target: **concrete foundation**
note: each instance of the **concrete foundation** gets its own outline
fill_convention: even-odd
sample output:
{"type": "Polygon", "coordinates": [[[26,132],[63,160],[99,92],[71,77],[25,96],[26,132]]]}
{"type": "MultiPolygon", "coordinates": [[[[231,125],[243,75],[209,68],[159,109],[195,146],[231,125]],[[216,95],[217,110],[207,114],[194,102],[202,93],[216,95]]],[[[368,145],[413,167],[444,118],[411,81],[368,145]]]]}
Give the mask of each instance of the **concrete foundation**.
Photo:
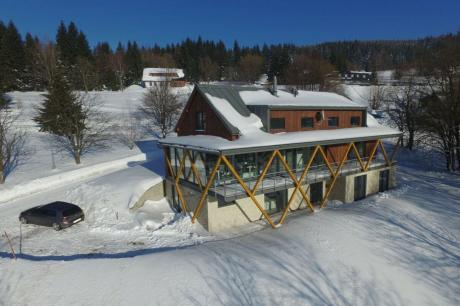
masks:
{"type": "MultiPolygon", "coordinates": [[[[221,203],[214,197],[208,196],[202,208],[198,221],[207,230],[212,233],[239,226],[258,220],[263,219],[263,215],[249,197],[236,200],[230,203],[221,203]]],[[[335,185],[329,197],[330,200],[338,200],[347,203],[354,202],[354,184],[356,176],[363,175],[367,175],[366,190],[366,196],[379,192],[379,179],[380,171],[389,170],[389,188],[393,188],[396,184],[394,167],[388,167],[380,169],[341,177],[337,178],[335,185]]],[[[196,208],[201,195],[200,191],[181,185],[181,189],[186,200],[188,210],[193,212],[196,208]]],[[[290,207],[291,210],[305,209],[307,206],[298,190],[290,207]]],[[[173,185],[171,181],[166,180],[164,189],[168,200],[172,203],[173,192],[172,189],[173,185]]],[[[265,196],[263,194],[255,196],[261,206],[264,207],[265,196]]],[[[310,185],[302,185],[308,197],[311,198],[310,189],[310,185]]],[[[330,183],[331,182],[323,182],[323,197],[330,183]]],[[[288,200],[296,188],[289,188],[287,194],[288,200]]]]}

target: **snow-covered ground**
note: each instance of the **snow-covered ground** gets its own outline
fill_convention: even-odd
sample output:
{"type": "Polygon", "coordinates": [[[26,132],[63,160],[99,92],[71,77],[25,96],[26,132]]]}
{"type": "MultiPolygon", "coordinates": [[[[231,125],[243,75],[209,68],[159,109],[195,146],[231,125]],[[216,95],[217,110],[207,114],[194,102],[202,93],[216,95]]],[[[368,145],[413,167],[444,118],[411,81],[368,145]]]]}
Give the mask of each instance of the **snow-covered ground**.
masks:
{"type": "MultiPolygon", "coordinates": [[[[162,168],[160,151],[149,152],[149,163],[129,162],[122,170],[99,173],[25,197],[0,204],[0,230],[9,234],[19,259],[12,261],[9,247],[4,236],[0,236],[0,305],[460,305],[460,176],[443,172],[441,167],[429,153],[412,153],[401,150],[398,159],[398,188],[350,204],[332,205],[309,216],[301,212],[288,217],[285,224],[276,230],[257,223],[230,233],[214,236],[203,230],[199,224],[191,224],[189,217],[175,214],[166,201],[147,202],[142,209],[135,211],[129,209],[143,191],[159,180],[162,168]],[[57,233],[52,229],[18,224],[18,215],[24,209],[55,200],[65,200],[79,204],[86,212],[86,221],[57,233]]],[[[21,182],[20,173],[11,174],[11,181],[21,182]]],[[[93,158],[103,160],[106,154],[100,153],[93,158]]],[[[154,147],[151,141],[140,147],[154,147]]]]}
{"type": "MultiPolygon", "coordinates": [[[[13,196],[20,195],[24,192],[34,190],[38,191],[58,184],[67,183],[71,180],[75,181],[128,167],[128,162],[135,162],[150,159],[158,151],[155,145],[152,145],[154,136],[143,128],[145,121],[138,109],[146,89],[134,85],[121,92],[104,91],[88,93],[90,99],[94,99],[100,106],[100,110],[106,113],[114,127],[111,129],[114,135],[107,149],[91,152],[82,157],[82,165],[76,165],[71,156],[67,154],[56,152],[51,144],[52,137],[47,133],[39,132],[38,128],[33,119],[37,114],[37,108],[42,102],[44,98],[42,92],[12,92],[8,94],[12,101],[12,109],[20,115],[17,125],[21,129],[27,132],[26,150],[28,155],[20,160],[16,168],[7,176],[6,183],[0,186],[0,203],[10,200],[13,196]],[[118,130],[124,127],[131,117],[139,118],[139,133],[143,141],[139,141],[135,147],[131,150],[116,137],[118,130]]],[[[181,100],[185,101],[192,90],[191,86],[175,89],[181,100]]]]}
{"type": "Polygon", "coordinates": [[[0,228],[9,232],[17,251],[22,250],[17,261],[11,260],[8,246],[3,238],[0,244],[0,301],[6,305],[173,305],[268,305],[278,304],[285,305],[458,305],[460,301],[460,176],[422,168],[418,164],[424,157],[401,151],[397,188],[354,203],[324,209],[309,217],[301,213],[289,217],[285,225],[276,230],[256,225],[250,229],[254,232],[233,238],[210,236],[197,225],[190,224],[189,218],[173,214],[166,202],[147,203],[144,209],[134,214],[123,210],[117,205],[128,205],[130,185],[115,191],[113,186],[122,186],[119,181],[135,173],[128,169],[78,185],[72,185],[0,206],[0,228]],[[21,228],[16,218],[20,211],[35,204],[55,199],[64,199],[77,202],[87,210],[88,220],[61,232],[26,225],[21,228]]]}

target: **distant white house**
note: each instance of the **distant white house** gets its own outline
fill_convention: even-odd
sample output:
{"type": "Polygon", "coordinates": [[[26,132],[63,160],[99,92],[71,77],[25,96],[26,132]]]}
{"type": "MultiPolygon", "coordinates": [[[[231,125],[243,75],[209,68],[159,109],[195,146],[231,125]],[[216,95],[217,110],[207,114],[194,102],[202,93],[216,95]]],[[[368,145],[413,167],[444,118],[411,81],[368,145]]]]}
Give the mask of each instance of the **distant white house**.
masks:
{"type": "Polygon", "coordinates": [[[167,82],[165,81],[171,82],[171,86],[176,87],[181,87],[185,86],[185,82],[184,77],[185,75],[182,69],[174,68],[144,68],[143,73],[142,82],[143,86],[147,88],[153,86],[158,83],[163,82],[167,82]]]}
{"type": "Polygon", "coordinates": [[[373,76],[372,73],[373,72],[363,71],[348,71],[342,75],[342,80],[346,81],[359,82],[369,82],[371,81],[373,76]]]}

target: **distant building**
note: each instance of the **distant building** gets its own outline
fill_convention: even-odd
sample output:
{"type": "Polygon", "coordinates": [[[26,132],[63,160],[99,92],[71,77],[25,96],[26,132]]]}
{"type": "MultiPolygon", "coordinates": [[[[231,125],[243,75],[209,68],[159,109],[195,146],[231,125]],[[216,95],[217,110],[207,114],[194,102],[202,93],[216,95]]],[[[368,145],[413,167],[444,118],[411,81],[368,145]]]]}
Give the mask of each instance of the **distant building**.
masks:
{"type": "Polygon", "coordinates": [[[171,82],[171,87],[181,87],[185,86],[186,82],[184,78],[184,73],[182,69],[174,68],[144,68],[143,72],[142,83],[144,87],[148,88],[153,86],[156,84],[163,82],[171,82]]]}
{"type": "Polygon", "coordinates": [[[343,74],[342,75],[342,80],[346,81],[357,82],[362,82],[367,83],[372,81],[373,77],[373,76],[372,72],[362,71],[349,71],[343,74]]]}

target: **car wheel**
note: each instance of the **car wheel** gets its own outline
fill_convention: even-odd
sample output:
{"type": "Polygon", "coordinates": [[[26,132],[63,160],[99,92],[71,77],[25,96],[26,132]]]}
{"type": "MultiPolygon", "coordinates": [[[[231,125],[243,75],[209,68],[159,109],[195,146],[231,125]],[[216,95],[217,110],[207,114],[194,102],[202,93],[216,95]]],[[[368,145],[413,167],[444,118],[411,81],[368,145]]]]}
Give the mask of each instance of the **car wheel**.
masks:
{"type": "Polygon", "coordinates": [[[24,217],[20,217],[20,222],[23,224],[27,224],[28,222],[26,218],[24,217]]]}
{"type": "Polygon", "coordinates": [[[53,223],[52,228],[53,226],[53,229],[57,231],[61,230],[61,225],[58,223],[53,223]]]}

